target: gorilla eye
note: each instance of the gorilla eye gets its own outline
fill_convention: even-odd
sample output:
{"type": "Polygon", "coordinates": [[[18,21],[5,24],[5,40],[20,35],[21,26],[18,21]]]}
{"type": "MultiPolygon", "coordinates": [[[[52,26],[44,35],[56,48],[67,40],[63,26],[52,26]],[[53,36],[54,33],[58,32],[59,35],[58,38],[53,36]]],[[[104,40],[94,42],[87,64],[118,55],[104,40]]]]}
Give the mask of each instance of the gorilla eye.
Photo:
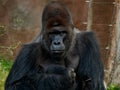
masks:
{"type": "Polygon", "coordinates": [[[62,31],[61,34],[62,35],[65,37],[68,33],[66,31],[62,31]]]}
{"type": "Polygon", "coordinates": [[[62,34],[67,34],[67,32],[66,31],[62,31],[62,34]]]}
{"type": "Polygon", "coordinates": [[[54,34],[53,33],[49,33],[48,35],[49,39],[53,39],[54,38],[54,34]]]}

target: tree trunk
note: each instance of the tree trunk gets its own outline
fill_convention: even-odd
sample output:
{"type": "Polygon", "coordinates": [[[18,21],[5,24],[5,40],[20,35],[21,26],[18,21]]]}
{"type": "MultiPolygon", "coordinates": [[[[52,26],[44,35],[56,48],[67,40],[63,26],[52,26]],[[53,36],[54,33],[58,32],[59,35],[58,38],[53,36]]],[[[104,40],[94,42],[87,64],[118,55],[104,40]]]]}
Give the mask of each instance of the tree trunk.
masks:
{"type": "Polygon", "coordinates": [[[116,0],[117,4],[116,7],[117,5],[116,13],[117,17],[116,15],[116,22],[114,30],[113,41],[111,51],[111,55],[113,55],[111,59],[110,57],[111,61],[110,73],[109,82],[109,83],[116,84],[120,85],[120,1],[118,0],[118,3],[116,0]]]}
{"type": "Polygon", "coordinates": [[[91,0],[89,1],[88,12],[88,16],[87,27],[87,31],[91,31],[92,29],[93,17],[93,0],[91,0]]]}

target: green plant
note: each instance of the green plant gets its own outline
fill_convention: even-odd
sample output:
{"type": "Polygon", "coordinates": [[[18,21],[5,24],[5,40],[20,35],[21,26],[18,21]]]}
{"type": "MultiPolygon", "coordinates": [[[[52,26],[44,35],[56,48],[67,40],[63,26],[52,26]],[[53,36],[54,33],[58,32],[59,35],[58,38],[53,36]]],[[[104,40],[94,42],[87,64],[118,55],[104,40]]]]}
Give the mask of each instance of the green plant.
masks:
{"type": "Polygon", "coordinates": [[[120,90],[120,86],[116,85],[109,85],[107,88],[107,90],[120,90]]]}
{"type": "Polygon", "coordinates": [[[12,65],[12,62],[11,61],[4,58],[5,57],[0,56],[0,90],[4,90],[4,84],[9,71],[12,65]]]}
{"type": "Polygon", "coordinates": [[[0,25],[0,36],[3,36],[5,34],[6,30],[6,26],[4,25],[0,25]]]}

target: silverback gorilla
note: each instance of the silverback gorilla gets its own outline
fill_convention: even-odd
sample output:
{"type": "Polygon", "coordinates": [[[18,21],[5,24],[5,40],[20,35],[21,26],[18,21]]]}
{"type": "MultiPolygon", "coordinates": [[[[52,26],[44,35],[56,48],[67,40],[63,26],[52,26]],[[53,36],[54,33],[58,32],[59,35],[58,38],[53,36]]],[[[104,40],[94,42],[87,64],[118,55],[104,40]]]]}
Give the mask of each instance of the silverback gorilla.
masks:
{"type": "Polygon", "coordinates": [[[32,43],[26,44],[23,46],[14,63],[9,74],[5,84],[5,90],[105,90],[104,83],[103,85],[104,79],[104,73],[102,64],[100,54],[99,48],[95,37],[93,32],[85,32],[87,31],[81,32],[74,28],[71,17],[68,11],[65,6],[61,3],[56,1],[52,1],[46,5],[43,11],[42,18],[42,27],[41,32],[38,36],[32,43]]]}

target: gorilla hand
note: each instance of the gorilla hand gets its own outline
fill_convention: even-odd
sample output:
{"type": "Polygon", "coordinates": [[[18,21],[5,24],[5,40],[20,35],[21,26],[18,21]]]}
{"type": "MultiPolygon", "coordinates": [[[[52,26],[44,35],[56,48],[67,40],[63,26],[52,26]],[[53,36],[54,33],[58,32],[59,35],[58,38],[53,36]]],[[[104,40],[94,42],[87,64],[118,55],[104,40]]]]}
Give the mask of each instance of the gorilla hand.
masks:
{"type": "Polygon", "coordinates": [[[66,87],[66,90],[69,86],[70,88],[73,87],[75,81],[75,77],[76,75],[74,71],[74,69],[70,68],[68,69],[63,66],[57,65],[49,65],[46,70],[46,72],[45,70],[46,74],[51,76],[52,78],[53,76],[57,77],[57,81],[58,79],[60,84],[61,84],[62,88],[61,90],[64,90],[66,87]]]}
{"type": "Polygon", "coordinates": [[[76,74],[73,68],[68,68],[68,72],[71,79],[71,82],[74,84],[76,76],[76,74]]]}

